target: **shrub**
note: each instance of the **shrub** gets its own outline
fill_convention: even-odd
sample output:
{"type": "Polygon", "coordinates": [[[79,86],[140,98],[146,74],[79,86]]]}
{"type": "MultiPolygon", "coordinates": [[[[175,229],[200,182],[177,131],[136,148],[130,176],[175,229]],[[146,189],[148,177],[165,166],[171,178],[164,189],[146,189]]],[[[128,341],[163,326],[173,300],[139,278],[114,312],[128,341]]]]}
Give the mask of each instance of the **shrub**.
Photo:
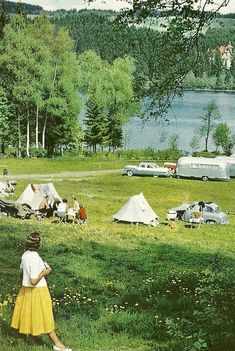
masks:
{"type": "Polygon", "coordinates": [[[210,152],[204,151],[195,151],[193,154],[193,156],[198,157],[202,157],[213,158],[221,154],[217,151],[210,152]]]}
{"type": "Polygon", "coordinates": [[[41,147],[40,148],[36,149],[38,148],[30,148],[30,156],[33,157],[38,158],[42,158],[47,156],[47,150],[46,150],[41,147]]]}

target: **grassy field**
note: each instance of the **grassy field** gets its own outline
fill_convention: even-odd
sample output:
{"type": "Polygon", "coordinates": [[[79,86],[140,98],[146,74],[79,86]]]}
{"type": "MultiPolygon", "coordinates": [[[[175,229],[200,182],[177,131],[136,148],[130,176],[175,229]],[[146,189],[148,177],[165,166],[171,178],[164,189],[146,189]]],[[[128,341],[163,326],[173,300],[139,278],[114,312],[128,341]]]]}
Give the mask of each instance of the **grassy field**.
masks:
{"type": "Polygon", "coordinates": [[[24,159],[10,158],[8,159],[3,159],[0,163],[0,173],[4,168],[8,169],[10,176],[14,177],[14,175],[23,174],[46,174],[64,172],[74,172],[90,170],[91,171],[97,170],[101,170],[116,169],[121,168],[126,164],[126,160],[89,160],[79,160],[76,158],[69,158],[41,159],[41,160],[29,158],[24,159]]]}
{"type": "MultiPolygon", "coordinates": [[[[35,218],[23,221],[11,218],[1,218],[0,227],[0,262],[1,266],[0,285],[1,300],[0,321],[0,343],[2,351],[47,350],[51,347],[46,336],[30,339],[21,337],[9,327],[15,296],[19,288],[18,269],[20,258],[24,248],[24,240],[26,235],[35,230],[41,230],[43,237],[43,247],[40,255],[53,267],[53,273],[49,278],[49,285],[53,298],[58,335],[75,350],[79,347],[84,351],[196,351],[204,350],[217,351],[235,351],[234,291],[235,227],[235,216],[230,215],[230,224],[226,226],[204,225],[199,229],[191,229],[182,222],[177,222],[174,229],[166,225],[165,217],[167,209],[183,202],[198,200],[212,200],[219,204],[223,210],[235,213],[234,195],[235,191],[235,179],[228,182],[206,182],[176,179],[127,177],[116,174],[69,180],[55,180],[54,184],[61,197],[67,197],[72,207],[72,195],[76,194],[79,200],[86,206],[88,214],[88,223],[86,227],[71,224],[61,225],[53,219],[46,219],[38,223],[35,218]],[[157,228],[112,223],[112,215],[119,210],[129,196],[143,192],[147,200],[158,215],[161,223],[157,228]]],[[[55,169],[50,172],[64,168],[53,160],[40,162],[33,160],[35,169],[27,169],[35,175],[37,169],[55,169]]],[[[25,180],[20,180],[12,199],[16,199],[29,182],[25,180]]],[[[26,166],[20,162],[14,168],[19,174],[26,166]]],[[[70,167],[75,167],[76,161],[70,167]]]]}

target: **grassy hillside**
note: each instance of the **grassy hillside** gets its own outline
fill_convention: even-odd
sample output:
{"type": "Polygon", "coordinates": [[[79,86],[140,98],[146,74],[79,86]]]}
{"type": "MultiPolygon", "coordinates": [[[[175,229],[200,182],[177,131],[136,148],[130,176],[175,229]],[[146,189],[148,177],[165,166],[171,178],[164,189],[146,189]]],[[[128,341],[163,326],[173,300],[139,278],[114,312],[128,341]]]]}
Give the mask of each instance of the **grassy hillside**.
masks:
{"type": "Polygon", "coordinates": [[[230,27],[234,28],[235,24],[235,18],[218,18],[213,22],[212,27],[230,27]]]}
{"type": "MultiPolygon", "coordinates": [[[[1,218],[0,229],[0,263],[1,267],[0,284],[1,301],[3,305],[0,314],[0,344],[3,351],[48,350],[50,346],[46,336],[28,340],[20,336],[9,327],[12,306],[19,287],[18,266],[23,249],[25,236],[34,230],[41,230],[43,237],[42,257],[53,267],[53,273],[49,278],[50,289],[53,296],[58,333],[75,351],[79,346],[84,351],[192,351],[196,350],[231,351],[235,348],[234,292],[235,224],[235,216],[230,215],[230,224],[226,226],[213,226],[203,225],[199,230],[190,228],[182,222],[177,222],[174,229],[166,225],[165,216],[167,209],[182,202],[198,200],[212,200],[218,203],[224,210],[235,213],[234,202],[235,180],[227,182],[207,182],[175,179],[127,177],[116,174],[63,181],[55,180],[54,185],[62,197],[67,197],[72,205],[71,194],[77,194],[78,199],[86,206],[88,213],[88,225],[84,227],[70,224],[60,225],[53,219],[46,219],[38,223],[35,218],[25,221],[9,218],[1,218]],[[162,222],[157,228],[112,223],[112,216],[127,200],[129,196],[142,192],[162,222]]],[[[16,199],[27,184],[27,180],[21,180],[12,199],[16,199]]]]}

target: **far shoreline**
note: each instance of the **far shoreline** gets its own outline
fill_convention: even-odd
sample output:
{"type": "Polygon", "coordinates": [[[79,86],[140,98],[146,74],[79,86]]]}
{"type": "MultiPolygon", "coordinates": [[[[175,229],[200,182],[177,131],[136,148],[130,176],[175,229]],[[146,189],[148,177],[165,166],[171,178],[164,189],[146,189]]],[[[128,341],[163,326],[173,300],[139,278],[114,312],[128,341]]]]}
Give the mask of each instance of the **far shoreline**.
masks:
{"type": "Polygon", "coordinates": [[[198,92],[196,91],[203,92],[216,92],[214,93],[218,92],[220,92],[227,93],[225,92],[231,93],[235,93],[235,89],[215,89],[205,88],[207,89],[199,88],[192,88],[188,89],[183,89],[183,92],[187,91],[198,92]]]}

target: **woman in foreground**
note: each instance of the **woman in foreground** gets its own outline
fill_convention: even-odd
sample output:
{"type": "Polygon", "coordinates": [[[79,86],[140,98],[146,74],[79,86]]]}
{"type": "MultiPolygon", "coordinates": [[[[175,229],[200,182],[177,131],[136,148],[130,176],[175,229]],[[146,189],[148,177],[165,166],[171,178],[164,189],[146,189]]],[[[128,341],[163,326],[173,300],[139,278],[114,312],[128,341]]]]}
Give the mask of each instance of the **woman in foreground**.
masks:
{"type": "Polygon", "coordinates": [[[52,302],[45,277],[50,274],[52,270],[42,259],[37,252],[41,246],[42,242],[40,234],[36,232],[34,232],[27,237],[26,244],[26,250],[22,256],[20,267],[22,271],[22,285],[18,296],[16,302],[13,314],[11,325],[13,328],[18,329],[19,333],[28,334],[35,336],[46,333],[52,341],[54,351],[73,351],[69,348],[66,348],[56,335],[52,306],[52,302]]]}

